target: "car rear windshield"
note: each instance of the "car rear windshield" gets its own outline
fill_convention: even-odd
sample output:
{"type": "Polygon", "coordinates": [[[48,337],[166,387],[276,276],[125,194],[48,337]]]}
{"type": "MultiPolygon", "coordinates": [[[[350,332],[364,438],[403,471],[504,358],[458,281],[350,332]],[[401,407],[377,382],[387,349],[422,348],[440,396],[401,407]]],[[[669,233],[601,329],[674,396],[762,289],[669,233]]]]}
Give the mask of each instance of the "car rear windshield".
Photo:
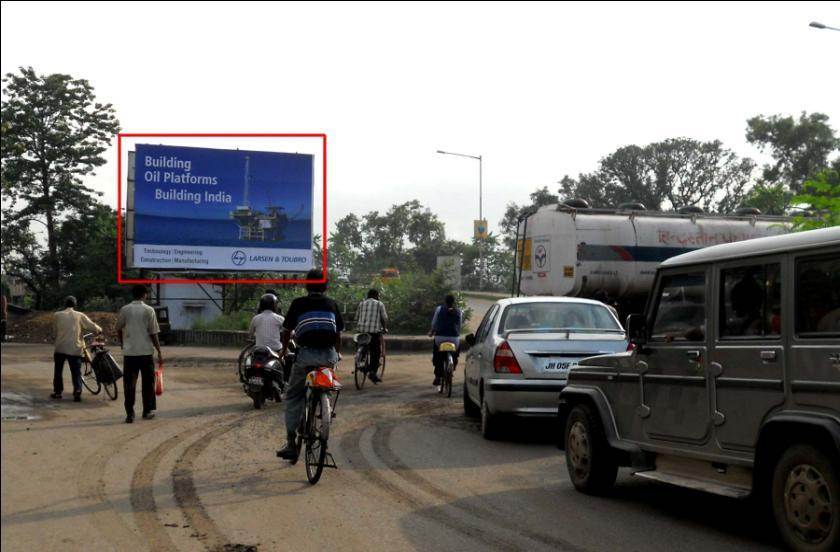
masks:
{"type": "Polygon", "coordinates": [[[623,330],[606,307],[594,304],[550,302],[544,303],[535,302],[511,305],[506,308],[502,315],[499,326],[499,335],[511,331],[534,331],[543,332],[572,330],[579,331],[605,331],[623,334],[623,330]]]}

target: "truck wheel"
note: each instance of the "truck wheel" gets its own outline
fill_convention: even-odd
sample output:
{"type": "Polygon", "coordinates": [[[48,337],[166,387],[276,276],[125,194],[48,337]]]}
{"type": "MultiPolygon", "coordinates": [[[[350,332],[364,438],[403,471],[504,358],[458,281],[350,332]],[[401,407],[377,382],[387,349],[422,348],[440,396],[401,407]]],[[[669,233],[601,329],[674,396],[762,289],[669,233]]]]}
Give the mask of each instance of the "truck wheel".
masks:
{"type": "Polygon", "coordinates": [[[821,450],[811,445],[797,444],[787,449],[776,464],[773,475],[771,496],[773,513],[781,535],[789,547],[797,551],[819,552],[837,550],[840,545],[840,480],[838,476],[838,465],[821,450]]]}
{"type": "Polygon", "coordinates": [[[464,412],[467,417],[475,418],[479,417],[481,413],[479,408],[470,398],[468,394],[466,380],[463,385],[463,400],[464,412]]]}
{"type": "Polygon", "coordinates": [[[565,450],[567,467],[570,479],[577,490],[587,494],[599,495],[607,492],[614,484],[617,474],[618,465],[610,448],[599,416],[587,405],[577,405],[571,411],[567,420],[565,435],[565,450]]]}

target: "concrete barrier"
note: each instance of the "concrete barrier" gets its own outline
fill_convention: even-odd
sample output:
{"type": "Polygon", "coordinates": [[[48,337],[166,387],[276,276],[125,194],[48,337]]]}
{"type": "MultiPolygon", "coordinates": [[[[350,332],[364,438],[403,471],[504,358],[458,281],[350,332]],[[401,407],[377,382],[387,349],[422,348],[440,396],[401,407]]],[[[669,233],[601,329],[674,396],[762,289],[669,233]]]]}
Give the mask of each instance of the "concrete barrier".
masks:
{"type": "MultiPolygon", "coordinates": [[[[242,348],[247,338],[247,332],[243,331],[205,330],[171,330],[165,341],[167,345],[181,345],[242,348]]],[[[415,336],[393,335],[388,334],[386,338],[386,351],[423,352],[431,352],[432,339],[426,336],[415,336]]],[[[344,333],[342,337],[342,348],[346,351],[351,350],[353,334],[344,333]]]]}

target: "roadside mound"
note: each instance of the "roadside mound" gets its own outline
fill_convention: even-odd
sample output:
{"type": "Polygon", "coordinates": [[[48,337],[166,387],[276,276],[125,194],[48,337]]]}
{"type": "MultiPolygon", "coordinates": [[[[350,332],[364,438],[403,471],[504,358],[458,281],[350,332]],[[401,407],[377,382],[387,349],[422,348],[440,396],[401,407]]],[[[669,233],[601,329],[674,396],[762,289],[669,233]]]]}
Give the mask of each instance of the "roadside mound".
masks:
{"type": "MultiPolygon", "coordinates": [[[[10,320],[7,334],[11,336],[11,341],[30,343],[52,343],[54,339],[53,326],[53,312],[32,312],[17,320],[10,320]]],[[[86,312],[87,316],[94,322],[101,327],[110,344],[116,343],[116,331],[115,327],[118,314],[109,312],[86,312]]]]}

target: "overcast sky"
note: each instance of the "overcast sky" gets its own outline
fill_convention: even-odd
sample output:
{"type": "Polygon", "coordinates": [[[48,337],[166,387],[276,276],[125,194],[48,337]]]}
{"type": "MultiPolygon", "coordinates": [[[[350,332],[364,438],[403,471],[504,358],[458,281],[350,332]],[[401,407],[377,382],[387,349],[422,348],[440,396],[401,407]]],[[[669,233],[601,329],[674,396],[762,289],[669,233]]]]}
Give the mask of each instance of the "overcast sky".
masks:
{"type": "MultiPolygon", "coordinates": [[[[534,188],[555,185],[563,175],[593,170],[599,158],[620,146],[680,136],[720,140],[743,155],[759,156],[744,140],[745,119],[756,114],[823,112],[840,126],[840,32],[808,28],[812,19],[840,27],[839,3],[649,4],[305,4],[194,3],[190,4],[2,3],[2,73],[30,64],[40,73],[62,72],[91,80],[99,99],[113,103],[125,132],[327,132],[330,223],[351,212],[359,214],[416,198],[443,219],[449,236],[466,240],[478,215],[478,169],[475,161],[435,154],[438,148],[484,156],[484,213],[494,230],[509,201],[524,202],[534,188]]],[[[115,205],[116,143],[108,162],[88,184],[104,192],[105,201],[115,205]]]]}

